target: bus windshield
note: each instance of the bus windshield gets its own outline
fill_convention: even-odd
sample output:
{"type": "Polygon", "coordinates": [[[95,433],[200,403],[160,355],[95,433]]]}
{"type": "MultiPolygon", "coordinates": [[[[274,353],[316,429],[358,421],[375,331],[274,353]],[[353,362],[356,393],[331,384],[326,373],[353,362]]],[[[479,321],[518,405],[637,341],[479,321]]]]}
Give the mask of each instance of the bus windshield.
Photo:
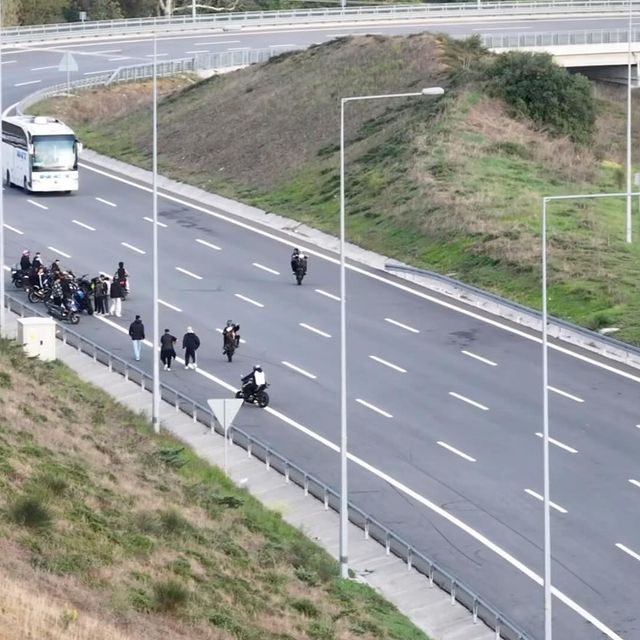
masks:
{"type": "Polygon", "coordinates": [[[60,170],[67,171],[76,169],[76,160],[75,137],[72,135],[50,135],[44,136],[33,136],[34,153],[32,167],[32,171],[49,171],[60,170]]]}

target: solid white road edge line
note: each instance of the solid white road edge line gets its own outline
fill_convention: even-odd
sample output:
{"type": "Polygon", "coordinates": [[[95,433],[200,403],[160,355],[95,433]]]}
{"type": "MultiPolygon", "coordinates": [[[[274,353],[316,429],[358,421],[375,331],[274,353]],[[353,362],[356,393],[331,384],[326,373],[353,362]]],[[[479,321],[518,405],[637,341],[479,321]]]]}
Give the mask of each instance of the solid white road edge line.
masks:
{"type": "Polygon", "coordinates": [[[47,248],[51,251],[56,253],[62,256],[67,259],[71,259],[71,255],[68,254],[52,246],[48,246],[47,248]]]}
{"type": "Polygon", "coordinates": [[[489,408],[488,407],[470,399],[455,392],[449,391],[449,395],[462,401],[475,407],[488,412],[489,408]]]}
{"type": "MultiPolygon", "coordinates": [[[[153,219],[151,217],[145,216],[144,215],[143,219],[148,222],[153,223],[153,219]]],[[[159,221],[158,220],[157,225],[160,227],[167,228],[168,225],[159,221]]]]}
{"type": "Polygon", "coordinates": [[[178,307],[164,301],[160,299],[158,299],[158,303],[163,305],[177,312],[182,312],[182,309],[178,308],[178,307]]]}
{"type": "Polygon", "coordinates": [[[255,262],[251,264],[259,269],[260,269],[275,275],[280,275],[280,272],[255,262]]]}
{"type": "Polygon", "coordinates": [[[180,272],[186,275],[198,280],[202,280],[203,278],[202,277],[183,268],[179,267],[176,266],[175,269],[180,272]]]}
{"type": "Polygon", "coordinates": [[[399,327],[409,331],[413,333],[419,333],[421,332],[417,329],[390,318],[385,318],[385,321],[399,327]]]}
{"type": "Polygon", "coordinates": [[[476,462],[477,460],[465,453],[446,443],[442,441],[437,441],[437,444],[442,447],[470,462],[476,462]]]}
{"type": "Polygon", "coordinates": [[[316,292],[324,296],[336,301],[340,301],[340,297],[320,289],[315,289],[315,293],[316,292]]]}
{"type": "MultiPolygon", "coordinates": [[[[574,454],[578,453],[578,450],[563,443],[553,438],[549,437],[549,442],[554,445],[571,453],[574,454]]],[[[543,433],[536,432],[536,436],[540,438],[544,438],[543,433]]]]}
{"type": "Polygon", "coordinates": [[[106,205],[113,207],[117,207],[117,205],[116,204],[109,201],[100,197],[95,197],[96,201],[100,202],[106,205]]]}
{"type": "Polygon", "coordinates": [[[585,401],[584,400],[580,398],[562,390],[551,386],[549,384],[548,388],[550,392],[551,391],[562,396],[570,399],[576,401],[574,402],[582,403],[585,401]]]}
{"type": "Polygon", "coordinates": [[[462,350],[461,353],[491,366],[497,366],[497,363],[473,353],[466,350],[462,350]]]}
{"type": "MultiPolygon", "coordinates": [[[[484,535],[444,509],[444,508],[355,455],[347,452],[347,456],[349,460],[441,517],[467,534],[494,553],[541,587],[543,586],[543,578],[510,553],[492,541],[484,535]]],[[[573,600],[552,585],[551,589],[554,596],[564,604],[612,640],[625,640],[573,600]]],[[[340,446],[269,406],[263,410],[293,428],[333,451],[339,454],[340,446]]],[[[195,372],[231,392],[235,392],[237,388],[199,368],[195,372]]],[[[96,318],[128,336],[128,330],[103,316],[96,318]]],[[[149,340],[143,342],[150,347],[154,346],[149,340]]],[[[185,361],[181,358],[176,358],[181,364],[185,361]]]]}
{"type": "Polygon", "coordinates": [[[286,361],[281,361],[282,364],[303,375],[311,379],[316,379],[316,376],[308,372],[301,368],[286,361]]]}
{"type": "Polygon", "coordinates": [[[624,545],[620,543],[616,543],[616,547],[629,555],[635,559],[639,561],[640,561],[640,554],[637,553],[633,551],[624,545]]]}
{"type": "MultiPolygon", "coordinates": [[[[534,491],[530,489],[525,489],[524,492],[540,501],[544,501],[543,496],[534,491]]],[[[561,513],[565,514],[569,512],[562,507],[551,501],[549,501],[549,505],[561,513]]]]}
{"type": "Polygon", "coordinates": [[[121,245],[134,251],[140,254],[146,254],[146,251],[145,251],[125,242],[121,242],[121,245]]]}
{"type": "Polygon", "coordinates": [[[96,229],[95,228],[80,221],[73,219],[72,220],[73,223],[86,229],[92,231],[96,231],[96,229]]]}
{"type": "Polygon", "coordinates": [[[7,229],[16,233],[20,235],[24,235],[24,233],[16,228],[13,227],[5,223],[4,226],[7,229]]]}
{"type": "Polygon", "coordinates": [[[237,294],[233,294],[240,299],[252,304],[261,308],[265,306],[263,304],[252,299],[242,295],[243,294],[235,293],[237,294]]]}
{"type": "Polygon", "coordinates": [[[377,362],[395,370],[402,373],[406,373],[407,370],[383,359],[374,355],[369,355],[369,358],[377,362]]]}
{"type": "Polygon", "coordinates": [[[327,338],[331,338],[331,335],[312,326],[305,323],[299,323],[299,327],[300,326],[304,328],[317,334],[327,338]]]}
{"type": "Polygon", "coordinates": [[[48,207],[38,202],[31,199],[27,199],[27,202],[39,208],[44,210],[48,210],[48,207]]]}
{"type": "Polygon", "coordinates": [[[196,239],[196,242],[203,245],[213,249],[216,250],[220,251],[221,247],[201,239],[196,239]]]}
{"type": "MultiPolygon", "coordinates": [[[[437,298],[429,294],[372,272],[364,268],[353,265],[347,263],[346,268],[353,272],[385,284],[442,307],[453,311],[522,338],[529,341],[541,344],[542,339],[496,320],[482,315],[459,304],[437,298]]],[[[188,207],[194,210],[227,222],[237,227],[242,228],[287,246],[291,246],[291,239],[279,237],[271,232],[253,226],[248,222],[235,219],[230,216],[219,212],[215,212],[205,207],[165,193],[160,193],[159,196],[166,200],[188,207]]],[[[630,380],[640,383],[640,376],[629,373],[556,344],[548,344],[549,349],[558,352],[630,380]]],[[[82,163],[78,163],[85,169],[146,192],[151,194],[152,188],[137,183],[104,170],[82,163]]],[[[305,253],[312,255],[336,265],[340,263],[339,258],[334,258],[308,247],[304,247],[305,253]]],[[[220,248],[203,241],[195,240],[216,249],[220,248]]]]}
{"type": "Polygon", "coordinates": [[[383,416],[389,418],[393,418],[392,414],[389,413],[359,398],[356,398],[356,402],[377,413],[383,416]]]}

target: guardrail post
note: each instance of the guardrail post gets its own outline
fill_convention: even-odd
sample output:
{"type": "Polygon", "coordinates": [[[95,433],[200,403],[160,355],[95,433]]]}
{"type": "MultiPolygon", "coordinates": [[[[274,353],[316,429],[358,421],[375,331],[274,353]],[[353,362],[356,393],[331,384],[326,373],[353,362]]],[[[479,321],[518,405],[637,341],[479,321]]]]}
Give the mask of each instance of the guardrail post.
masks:
{"type": "Polygon", "coordinates": [[[451,586],[451,605],[455,605],[456,601],[455,595],[456,591],[456,581],[452,579],[451,586]]]}
{"type": "Polygon", "coordinates": [[[290,475],[289,466],[288,462],[286,463],[285,464],[285,483],[288,484],[290,480],[290,475]]]}
{"type": "Polygon", "coordinates": [[[495,629],[496,637],[495,635],[496,640],[500,640],[501,636],[501,620],[499,616],[496,616],[496,620],[495,629]]]}
{"type": "Polygon", "coordinates": [[[197,411],[195,401],[193,404],[193,422],[196,423],[197,421],[197,411]]]}
{"type": "Polygon", "coordinates": [[[478,620],[478,603],[477,598],[474,597],[472,609],[473,619],[473,623],[476,624],[478,620]]]}
{"type": "Polygon", "coordinates": [[[252,456],[252,443],[249,441],[247,445],[247,450],[248,458],[251,458],[252,456]]]}
{"type": "Polygon", "coordinates": [[[324,489],[324,506],[325,510],[328,510],[329,507],[328,502],[328,492],[326,486],[324,489]]]}
{"type": "Polygon", "coordinates": [[[265,462],[267,470],[271,469],[270,468],[270,452],[267,448],[265,458],[265,462]]]}
{"type": "Polygon", "coordinates": [[[304,495],[307,496],[309,495],[309,483],[308,478],[305,474],[304,479],[303,485],[304,491],[304,495]]]}
{"type": "Polygon", "coordinates": [[[369,521],[366,517],[365,519],[364,522],[364,532],[365,540],[368,540],[369,538],[369,521]]]}
{"type": "Polygon", "coordinates": [[[385,549],[386,555],[390,555],[390,537],[389,532],[386,532],[385,535],[385,549]]]}
{"type": "Polygon", "coordinates": [[[407,552],[407,567],[408,571],[411,571],[412,567],[412,549],[408,547],[407,552]]]}
{"type": "Polygon", "coordinates": [[[434,587],[434,568],[432,564],[429,564],[428,577],[429,583],[429,587],[432,588],[434,587]]]}
{"type": "Polygon", "coordinates": [[[108,368],[109,372],[112,372],[112,358],[111,353],[109,353],[108,360],[108,368]]]}

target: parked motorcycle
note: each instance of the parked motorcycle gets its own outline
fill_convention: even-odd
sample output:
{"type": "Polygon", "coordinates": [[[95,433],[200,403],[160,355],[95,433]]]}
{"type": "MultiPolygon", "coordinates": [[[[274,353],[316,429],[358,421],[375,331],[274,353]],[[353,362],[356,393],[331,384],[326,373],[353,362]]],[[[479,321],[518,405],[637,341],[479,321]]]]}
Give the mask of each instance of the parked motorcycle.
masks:
{"type": "Polygon", "coordinates": [[[47,287],[39,287],[35,286],[28,289],[28,298],[29,302],[34,303],[45,301],[49,299],[51,293],[51,289],[47,287]]]}
{"type": "Polygon", "coordinates": [[[47,309],[48,314],[57,320],[69,322],[74,325],[79,323],[80,317],[77,311],[76,305],[73,301],[69,302],[69,306],[54,304],[52,300],[44,300],[44,304],[47,309]]]}
{"type": "Polygon", "coordinates": [[[14,265],[11,269],[11,278],[12,282],[16,288],[24,288],[24,278],[27,273],[21,269],[14,265]]]}
{"type": "Polygon", "coordinates": [[[239,399],[244,399],[245,402],[253,404],[257,404],[260,408],[264,408],[268,406],[270,399],[266,389],[270,385],[266,383],[261,385],[254,391],[247,393],[247,385],[243,386],[243,389],[236,392],[235,397],[239,399]]]}

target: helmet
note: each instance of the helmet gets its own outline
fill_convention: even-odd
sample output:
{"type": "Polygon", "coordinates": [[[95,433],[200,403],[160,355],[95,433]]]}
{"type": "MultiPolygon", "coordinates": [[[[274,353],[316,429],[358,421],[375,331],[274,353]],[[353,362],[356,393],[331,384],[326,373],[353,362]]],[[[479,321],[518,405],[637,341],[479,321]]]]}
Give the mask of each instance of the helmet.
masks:
{"type": "Polygon", "coordinates": [[[233,325],[233,321],[231,320],[227,320],[226,325],[228,327],[232,327],[233,325]]]}
{"type": "Polygon", "coordinates": [[[23,256],[27,256],[30,255],[30,251],[26,249],[27,250],[23,250],[22,254],[23,256]]]}
{"type": "Polygon", "coordinates": [[[253,370],[256,371],[262,371],[262,369],[260,365],[259,364],[255,364],[253,367],[253,370]]]}
{"type": "Polygon", "coordinates": [[[299,250],[298,248],[294,248],[293,250],[293,254],[297,254],[295,255],[299,254],[299,250]]]}

